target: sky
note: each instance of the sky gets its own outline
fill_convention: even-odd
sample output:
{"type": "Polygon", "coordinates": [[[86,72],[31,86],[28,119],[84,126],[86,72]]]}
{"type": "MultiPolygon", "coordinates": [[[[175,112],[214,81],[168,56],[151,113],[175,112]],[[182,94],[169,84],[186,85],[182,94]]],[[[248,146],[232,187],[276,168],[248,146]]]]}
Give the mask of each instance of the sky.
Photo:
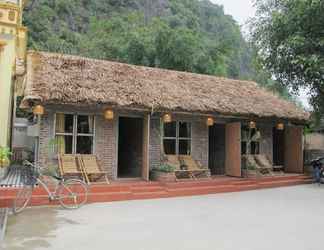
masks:
{"type": "Polygon", "coordinates": [[[237,22],[241,25],[244,25],[249,18],[254,16],[255,12],[255,8],[253,6],[253,1],[251,0],[210,0],[211,2],[222,5],[224,6],[224,10],[226,14],[228,14],[232,15],[237,22]]]}
{"type": "MultiPolygon", "coordinates": [[[[235,20],[242,26],[242,29],[244,33],[248,32],[248,29],[246,24],[249,19],[255,15],[255,9],[253,6],[253,0],[209,0],[212,2],[216,4],[223,5],[225,13],[226,14],[232,15],[235,20]]],[[[301,101],[306,109],[311,109],[311,108],[308,101],[308,95],[307,90],[301,90],[299,96],[300,101],[301,101]]]]}

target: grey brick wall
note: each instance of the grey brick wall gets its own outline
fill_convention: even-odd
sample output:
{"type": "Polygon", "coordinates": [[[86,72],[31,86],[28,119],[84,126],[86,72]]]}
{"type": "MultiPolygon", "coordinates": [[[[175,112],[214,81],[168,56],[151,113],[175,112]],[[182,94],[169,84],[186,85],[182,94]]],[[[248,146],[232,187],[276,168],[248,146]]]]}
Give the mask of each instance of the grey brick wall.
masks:
{"type": "MultiPolygon", "coordinates": [[[[117,136],[118,130],[117,113],[114,121],[106,121],[101,114],[96,114],[95,117],[96,124],[95,137],[95,150],[94,152],[97,156],[103,168],[107,171],[110,178],[115,180],[117,176],[117,136]]],[[[193,158],[205,166],[208,166],[208,128],[205,123],[205,119],[198,119],[193,117],[183,116],[175,116],[174,120],[191,122],[192,126],[192,154],[193,158]]],[[[50,164],[57,164],[56,156],[49,153],[49,141],[53,138],[54,132],[54,109],[42,117],[40,129],[39,152],[39,161],[42,166],[47,166],[50,164]]],[[[161,152],[160,119],[159,115],[151,118],[150,131],[150,140],[149,151],[150,167],[151,169],[160,165],[161,163],[161,152]]]]}
{"type": "MultiPolygon", "coordinates": [[[[199,161],[202,165],[208,167],[208,128],[205,119],[198,118],[190,116],[179,115],[175,115],[171,117],[175,121],[186,121],[191,123],[192,127],[192,135],[191,148],[192,156],[195,160],[199,161]]],[[[150,140],[150,168],[158,167],[161,163],[162,156],[161,153],[161,139],[160,117],[152,117],[151,121],[150,140]]]]}
{"type": "MultiPolygon", "coordinates": [[[[117,176],[117,150],[118,117],[116,113],[115,120],[111,121],[107,121],[103,118],[102,114],[98,112],[94,112],[96,121],[95,148],[95,153],[100,161],[103,168],[107,171],[110,178],[115,180],[117,176]]],[[[201,118],[192,116],[176,115],[178,116],[173,116],[173,120],[191,122],[192,126],[192,136],[191,149],[193,158],[198,161],[203,165],[207,167],[208,165],[208,129],[205,118],[201,118]]],[[[50,111],[42,117],[40,127],[39,150],[39,161],[41,166],[47,166],[50,164],[58,164],[53,155],[49,155],[49,142],[53,137],[54,115],[55,111],[50,111]]],[[[150,138],[149,153],[150,167],[151,169],[160,165],[162,156],[161,153],[160,116],[154,116],[151,118],[150,129],[150,138]]],[[[260,128],[262,138],[260,144],[260,152],[267,155],[272,160],[273,151],[272,142],[272,126],[265,125],[260,128]]]]}
{"type": "Polygon", "coordinates": [[[107,172],[110,179],[115,179],[117,172],[117,165],[116,167],[117,161],[117,149],[116,144],[117,146],[116,129],[116,120],[110,121],[105,120],[102,115],[96,115],[96,123],[95,146],[95,152],[94,152],[97,156],[101,164],[103,169],[107,172]]]}
{"type": "MultiPolygon", "coordinates": [[[[107,171],[110,178],[113,180],[117,172],[116,161],[117,163],[116,156],[117,156],[116,149],[116,120],[112,121],[106,121],[102,115],[95,115],[95,136],[94,153],[97,155],[103,169],[107,171]]],[[[57,156],[51,153],[49,145],[50,140],[54,137],[54,111],[50,111],[42,117],[40,125],[39,150],[39,165],[45,168],[50,165],[57,165],[57,156]]]]}
{"type": "Polygon", "coordinates": [[[209,144],[208,137],[208,127],[205,120],[193,120],[192,123],[192,157],[196,160],[200,162],[203,166],[208,167],[208,142],[209,144]]]}
{"type": "Polygon", "coordinates": [[[54,122],[54,117],[52,112],[50,112],[45,114],[41,117],[39,139],[39,156],[38,163],[41,168],[45,168],[50,166],[49,165],[57,164],[57,162],[54,157],[55,157],[51,152],[49,144],[50,144],[50,141],[53,137],[53,130],[52,125],[54,122]]]}
{"type": "Polygon", "coordinates": [[[153,117],[151,118],[150,129],[150,136],[149,155],[150,165],[150,169],[160,166],[161,162],[161,131],[160,133],[161,127],[160,118],[158,117],[153,117]]]}
{"type": "Polygon", "coordinates": [[[260,127],[261,138],[260,145],[260,154],[265,154],[272,163],[273,159],[273,128],[272,126],[268,126],[264,125],[260,127]]]}

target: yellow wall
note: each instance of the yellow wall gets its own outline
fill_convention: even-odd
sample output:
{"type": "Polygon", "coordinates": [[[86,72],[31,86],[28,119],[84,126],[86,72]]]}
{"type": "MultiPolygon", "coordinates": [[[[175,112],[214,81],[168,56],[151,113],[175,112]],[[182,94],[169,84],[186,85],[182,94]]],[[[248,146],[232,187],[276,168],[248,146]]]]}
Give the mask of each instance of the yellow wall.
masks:
{"type": "Polygon", "coordinates": [[[14,104],[13,101],[16,70],[15,66],[16,64],[16,58],[25,62],[26,42],[26,28],[22,26],[22,11],[24,2],[23,0],[17,1],[11,0],[13,1],[0,0],[0,146],[10,146],[12,118],[13,108],[14,104]]]}
{"type": "Polygon", "coordinates": [[[10,145],[9,140],[10,140],[11,122],[11,117],[12,93],[13,95],[12,86],[12,79],[15,60],[15,40],[8,35],[0,35],[0,39],[8,44],[4,46],[0,56],[0,146],[6,146],[10,145]]]}

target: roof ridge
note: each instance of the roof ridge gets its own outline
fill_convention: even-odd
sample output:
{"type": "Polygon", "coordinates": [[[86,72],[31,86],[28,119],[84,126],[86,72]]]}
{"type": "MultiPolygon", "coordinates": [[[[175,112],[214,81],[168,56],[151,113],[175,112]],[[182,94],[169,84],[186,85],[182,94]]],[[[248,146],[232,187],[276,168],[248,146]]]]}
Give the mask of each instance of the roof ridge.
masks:
{"type": "Polygon", "coordinates": [[[257,86],[261,87],[259,84],[254,81],[249,80],[237,79],[236,79],[225,77],[214,75],[198,73],[187,71],[182,71],[178,70],[170,69],[155,67],[140,65],[133,64],[122,62],[110,60],[102,59],[87,57],[79,55],[70,54],[54,52],[30,50],[26,53],[31,54],[36,54],[52,56],[57,56],[63,58],[74,60],[81,60],[97,62],[101,62],[110,63],[128,66],[136,68],[142,68],[152,70],[170,72],[174,72],[186,75],[187,74],[195,75],[198,76],[216,78],[220,80],[227,80],[236,82],[241,83],[246,83],[253,84],[257,86]]]}

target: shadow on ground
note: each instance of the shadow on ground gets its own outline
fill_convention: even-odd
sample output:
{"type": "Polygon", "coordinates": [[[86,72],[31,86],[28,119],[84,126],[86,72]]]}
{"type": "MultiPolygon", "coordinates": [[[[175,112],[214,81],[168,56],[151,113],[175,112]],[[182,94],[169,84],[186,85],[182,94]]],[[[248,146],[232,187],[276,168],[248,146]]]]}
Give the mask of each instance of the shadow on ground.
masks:
{"type": "Polygon", "coordinates": [[[56,233],[56,229],[64,224],[71,225],[77,225],[77,222],[60,216],[59,213],[61,209],[59,208],[54,208],[45,207],[41,208],[37,208],[29,209],[24,210],[21,214],[15,215],[10,215],[8,219],[7,230],[4,241],[3,245],[3,249],[14,250],[33,250],[37,248],[47,248],[51,247],[49,239],[57,237],[56,233]]]}

